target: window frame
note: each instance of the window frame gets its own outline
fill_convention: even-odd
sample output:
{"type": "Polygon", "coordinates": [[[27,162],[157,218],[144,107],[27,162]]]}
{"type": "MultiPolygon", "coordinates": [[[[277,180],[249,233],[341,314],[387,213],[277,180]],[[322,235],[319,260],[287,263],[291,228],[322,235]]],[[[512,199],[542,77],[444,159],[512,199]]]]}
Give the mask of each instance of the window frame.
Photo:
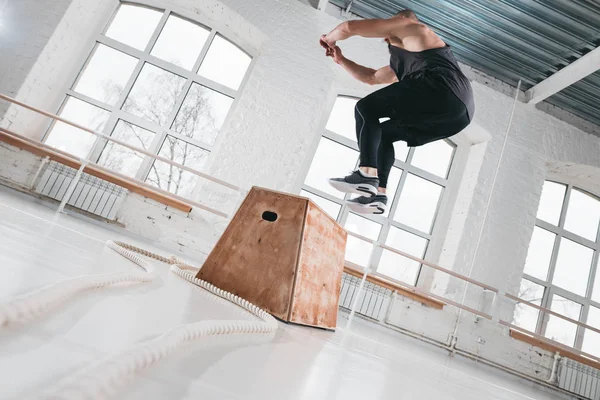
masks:
{"type": "MultiPolygon", "coordinates": [[[[439,223],[443,216],[442,212],[446,205],[453,184],[451,178],[455,169],[460,152],[460,140],[445,139],[444,141],[453,147],[447,172],[446,179],[411,164],[416,148],[408,148],[408,153],[405,162],[398,159],[394,161],[393,167],[400,168],[402,172],[394,197],[387,200],[390,206],[388,216],[366,215],[356,214],[382,226],[376,242],[380,244],[385,244],[392,226],[428,240],[424,252],[423,259],[430,257],[437,246],[437,242],[440,238],[439,223]],[[435,211],[430,233],[423,232],[393,219],[408,175],[411,174],[440,186],[442,190],[435,211]]],[[[351,94],[337,93],[334,97],[322,127],[322,133],[317,139],[325,138],[335,143],[349,148],[358,152],[359,151],[357,142],[326,128],[326,123],[337,99],[342,98],[348,98],[358,100],[362,97],[351,94]]],[[[306,177],[312,162],[312,157],[304,173],[304,177],[300,189],[333,202],[341,206],[336,221],[344,227],[351,212],[343,202],[351,196],[347,194],[341,199],[321,191],[306,184],[306,177]]],[[[380,246],[376,246],[371,254],[368,265],[374,275],[393,281],[398,281],[391,277],[377,272],[378,267],[384,250],[380,246]]],[[[418,286],[426,275],[421,263],[413,286],[418,286]]],[[[318,148],[318,144],[314,148],[315,152],[318,148]]],[[[357,158],[356,168],[359,161],[357,158]]]]}
{"type": "MultiPolygon", "coordinates": [[[[542,286],[544,291],[540,307],[551,309],[552,299],[557,295],[582,305],[580,316],[578,317],[579,322],[587,323],[590,306],[600,308],[600,303],[591,299],[596,276],[600,267],[600,223],[595,243],[588,239],[569,231],[564,228],[572,191],[575,189],[600,200],[600,196],[583,187],[568,180],[553,176],[549,176],[544,181],[566,186],[565,193],[559,219],[558,226],[551,224],[536,217],[535,226],[556,234],[546,281],[532,276],[523,271],[522,278],[542,286]],[[585,296],[579,295],[557,286],[553,282],[560,245],[563,238],[592,249],[593,253],[585,296]]],[[[540,310],[537,318],[535,333],[545,336],[550,315],[540,310]]],[[[582,348],[586,328],[577,327],[573,348],[578,349],[582,348]]]]}
{"type": "MultiPolygon", "coordinates": [[[[171,129],[188,92],[194,83],[234,99],[221,126],[226,126],[234,113],[242,93],[254,68],[259,51],[226,27],[209,20],[198,14],[191,15],[169,6],[163,7],[157,6],[148,1],[118,1],[117,5],[111,8],[110,15],[106,22],[98,26],[88,40],[89,44],[85,46],[77,65],[81,67],[72,71],[71,78],[67,79],[61,91],[64,95],[55,113],[59,116],[66,105],[68,98],[72,97],[109,112],[110,116],[100,133],[111,136],[119,120],[153,132],[154,137],[147,150],[157,155],[169,135],[208,152],[208,158],[205,164],[205,169],[209,164],[213,150],[218,148],[221,136],[219,134],[212,145],[203,141],[181,135],[171,129]],[[146,63],[186,79],[185,83],[164,126],[124,111],[122,108],[140,73],[146,63]],[[137,59],[135,67],[123,88],[122,92],[114,105],[110,105],[73,90],[95,53],[98,45],[103,45],[137,59]],[[171,15],[175,16],[205,28],[209,34],[192,68],[188,70],[152,55],[152,50],[171,15]],[[238,88],[235,90],[197,74],[198,69],[206,56],[211,44],[218,34],[252,59],[238,88]],[[126,5],[146,8],[163,13],[144,49],[140,50],[120,42],[105,35],[122,5],[126,5]]],[[[96,136],[94,144],[84,159],[94,163],[98,162],[108,141],[96,136]]],[[[135,179],[145,182],[149,175],[155,159],[145,156],[134,177],[135,179]]],[[[57,121],[53,121],[49,124],[40,141],[45,142],[57,121]]]]}

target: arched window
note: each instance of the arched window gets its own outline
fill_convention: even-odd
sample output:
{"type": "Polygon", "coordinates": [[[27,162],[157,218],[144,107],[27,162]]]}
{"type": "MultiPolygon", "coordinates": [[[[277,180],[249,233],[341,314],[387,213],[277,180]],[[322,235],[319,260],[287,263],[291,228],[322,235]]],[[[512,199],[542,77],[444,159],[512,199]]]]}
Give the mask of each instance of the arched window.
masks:
{"type": "MultiPolygon", "coordinates": [[[[537,304],[568,317],[595,327],[600,327],[600,276],[598,270],[600,247],[600,199],[594,195],[572,185],[549,181],[545,181],[537,215],[537,221],[530,244],[519,293],[519,297],[537,304]]],[[[580,328],[574,324],[556,317],[546,314],[526,305],[517,305],[514,316],[515,324],[566,345],[575,347],[591,354],[600,355],[600,334],[580,328]]]]}
{"type": "MultiPolygon", "coordinates": [[[[178,15],[170,10],[161,10],[122,2],[102,32],[94,40],[93,47],[83,67],[67,92],[59,114],[82,125],[103,132],[128,143],[195,169],[201,170],[246,76],[252,58],[216,30],[178,15]]],[[[145,181],[162,189],[184,196],[190,195],[196,184],[197,176],[114,143],[110,143],[59,122],[51,126],[45,137],[46,143],[80,157],[85,158],[118,172],[145,181]]]]}
{"type": "MultiPolygon", "coordinates": [[[[354,107],[358,99],[340,95],[336,100],[305,181],[301,194],[311,199],[350,231],[420,258],[424,257],[432,237],[432,233],[444,191],[448,183],[448,176],[456,147],[451,141],[440,141],[416,148],[408,148],[403,141],[395,143],[396,160],[389,177],[388,186],[389,211],[381,216],[364,216],[350,212],[344,205],[344,201],[352,195],[345,196],[328,185],[327,178],[344,176],[357,167],[359,155],[355,131],[354,107]]],[[[346,254],[346,260],[365,267],[369,264],[376,272],[390,279],[415,285],[421,272],[421,264],[380,248],[374,252],[372,245],[357,238],[349,236],[346,254]]]]}

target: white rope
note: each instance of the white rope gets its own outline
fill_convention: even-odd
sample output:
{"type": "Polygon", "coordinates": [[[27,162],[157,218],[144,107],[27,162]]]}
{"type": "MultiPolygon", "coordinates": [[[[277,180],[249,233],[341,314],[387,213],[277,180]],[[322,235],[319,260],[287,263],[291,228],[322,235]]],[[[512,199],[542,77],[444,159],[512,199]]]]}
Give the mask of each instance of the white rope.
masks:
{"type": "Polygon", "coordinates": [[[207,336],[233,334],[266,334],[274,332],[278,327],[277,321],[265,311],[238,296],[220,289],[209,283],[194,277],[198,269],[174,257],[168,258],[122,242],[108,241],[108,246],[142,268],[145,272],[116,273],[97,275],[87,275],[63,281],[18,297],[7,303],[0,306],[0,328],[42,315],[64,303],[83,291],[102,288],[121,283],[136,283],[149,282],[156,278],[153,266],[138,254],[166,263],[171,264],[171,271],[187,281],[231,302],[245,309],[262,321],[231,320],[204,321],[177,326],[158,337],[140,344],[126,351],[99,362],[68,377],[42,395],[42,399],[104,399],[114,396],[120,388],[133,379],[136,375],[174,352],[185,343],[207,336]]]}
{"type": "Polygon", "coordinates": [[[153,266],[142,258],[133,253],[125,255],[120,247],[113,242],[108,242],[108,246],[112,248],[129,259],[145,271],[122,272],[80,276],[49,285],[17,297],[4,304],[0,304],[0,328],[19,322],[24,322],[47,313],[65,303],[77,295],[85,291],[102,288],[122,283],[143,283],[152,281],[156,276],[153,266]]]}
{"type": "MultiPolygon", "coordinates": [[[[479,253],[480,245],[487,222],[489,211],[489,209],[496,185],[500,168],[506,148],[510,131],[520,92],[521,81],[519,79],[511,111],[500,153],[490,189],[486,202],[483,220],[481,224],[473,255],[468,272],[467,277],[471,278],[474,270],[476,260],[479,253]]],[[[455,322],[452,337],[456,338],[458,332],[458,328],[463,309],[459,308],[455,322]]],[[[460,304],[464,304],[466,302],[468,290],[468,283],[465,283],[465,286],[460,304]]],[[[497,294],[494,301],[498,301],[498,295],[497,294]]],[[[491,317],[495,318],[495,314],[491,317]]]]}

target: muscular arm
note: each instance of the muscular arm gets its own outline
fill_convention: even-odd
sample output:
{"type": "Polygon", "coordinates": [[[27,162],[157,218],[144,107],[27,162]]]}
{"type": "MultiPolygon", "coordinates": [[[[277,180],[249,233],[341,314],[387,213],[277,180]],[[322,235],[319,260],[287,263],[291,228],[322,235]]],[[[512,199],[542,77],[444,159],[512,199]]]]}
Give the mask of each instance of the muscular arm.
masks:
{"type": "Polygon", "coordinates": [[[327,56],[332,57],[335,62],[340,65],[357,80],[370,85],[385,84],[393,83],[398,81],[397,77],[389,65],[378,69],[377,70],[360,65],[344,57],[341,50],[338,46],[336,46],[327,50],[327,56]]]}
{"type": "Polygon", "coordinates": [[[339,64],[356,79],[362,82],[370,85],[387,84],[393,83],[399,81],[390,66],[386,66],[378,69],[377,70],[360,65],[348,59],[344,58],[339,64]]]}
{"type": "Polygon", "coordinates": [[[335,42],[346,39],[353,36],[360,36],[368,38],[380,38],[397,37],[402,40],[407,37],[421,35],[427,29],[423,24],[404,18],[393,17],[389,19],[372,19],[347,21],[340,24],[326,36],[327,43],[335,44],[335,42]]]}

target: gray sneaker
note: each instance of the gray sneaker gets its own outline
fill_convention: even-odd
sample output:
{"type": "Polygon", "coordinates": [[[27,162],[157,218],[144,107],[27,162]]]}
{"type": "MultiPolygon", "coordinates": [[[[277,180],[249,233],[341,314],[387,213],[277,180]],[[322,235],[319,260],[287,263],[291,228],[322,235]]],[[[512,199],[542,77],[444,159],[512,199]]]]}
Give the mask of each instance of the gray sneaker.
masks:
{"type": "Polygon", "coordinates": [[[377,194],[376,196],[370,197],[363,196],[352,199],[345,201],[349,209],[357,213],[364,214],[383,214],[387,209],[387,196],[383,194],[377,194]]]}
{"type": "Polygon", "coordinates": [[[375,177],[369,177],[365,176],[358,170],[343,178],[333,178],[329,180],[330,185],[341,192],[348,193],[353,193],[361,195],[365,195],[376,196],[378,192],[377,191],[379,184],[379,179],[375,177]]]}

